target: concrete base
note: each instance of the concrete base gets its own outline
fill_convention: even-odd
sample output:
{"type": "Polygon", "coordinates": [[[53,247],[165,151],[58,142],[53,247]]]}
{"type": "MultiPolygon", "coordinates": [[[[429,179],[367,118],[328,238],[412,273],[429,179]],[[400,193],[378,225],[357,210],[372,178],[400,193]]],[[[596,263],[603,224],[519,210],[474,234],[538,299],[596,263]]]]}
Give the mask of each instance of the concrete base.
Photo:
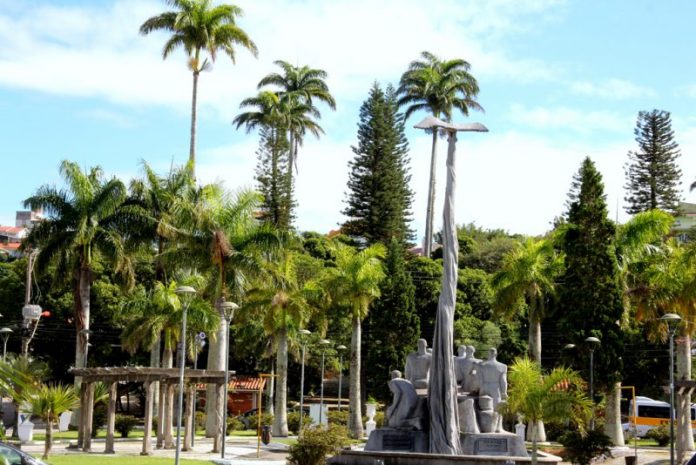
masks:
{"type": "Polygon", "coordinates": [[[521,438],[517,435],[512,433],[502,432],[504,433],[493,433],[461,434],[461,440],[462,450],[465,455],[474,455],[501,456],[528,457],[525,446],[521,438]]]}
{"type": "MultiPolygon", "coordinates": [[[[527,465],[531,463],[531,457],[497,456],[480,455],[476,456],[467,455],[455,456],[435,454],[417,453],[389,452],[365,451],[343,450],[339,455],[329,458],[327,463],[331,465],[374,465],[377,460],[381,460],[384,465],[512,465],[516,464],[527,465]]],[[[539,452],[538,457],[538,464],[551,465],[560,462],[562,458],[539,452]]]]}
{"type": "Polygon", "coordinates": [[[381,428],[371,432],[365,447],[365,451],[384,451],[407,452],[419,452],[424,453],[429,451],[429,438],[427,433],[423,431],[409,430],[401,430],[390,428],[381,428]]]}

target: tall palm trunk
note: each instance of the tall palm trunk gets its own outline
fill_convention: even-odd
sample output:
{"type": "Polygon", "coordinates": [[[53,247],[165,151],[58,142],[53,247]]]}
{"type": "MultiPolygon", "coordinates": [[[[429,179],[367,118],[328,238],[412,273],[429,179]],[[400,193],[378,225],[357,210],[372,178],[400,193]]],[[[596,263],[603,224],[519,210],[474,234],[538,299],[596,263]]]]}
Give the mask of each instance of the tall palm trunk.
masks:
{"type": "Polygon", "coordinates": [[[285,437],[288,436],[287,411],[287,392],[288,360],[288,347],[287,328],[283,327],[278,334],[278,343],[276,361],[276,370],[278,377],[278,382],[277,391],[275,399],[275,412],[273,423],[273,435],[285,437]]]}
{"type": "Polygon", "coordinates": [[[75,368],[85,368],[87,365],[87,349],[88,337],[85,330],[89,330],[90,324],[90,303],[91,281],[91,269],[87,264],[80,267],[79,276],[78,290],[79,296],[79,307],[75,318],[77,337],[76,343],[75,368]]]}
{"type": "Polygon", "coordinates": [[[620,404],[621,394],[621,382],[617,382],[610,390],[607,394],[606,413],[605,434],[611,439],[614,446],[624,446],[625,444],[623,430],[621,420],[620,404]]]}
{"type": "MultiPolygon", "coordinates": [[[[529,332],[528,337],[529,357],[533,360],[541,367],[541,319],[539,313],[535,308],[537,300],[536,297],[532,297],[530,304],[531,310],[529,314],[529,332]]],[[[546,441],[545,425],[540,419],[533,428],[531,424],[528,426],[529,432],[528,439],[531,439],[531,434],[534,433],[537,441],[544,442],[546,441]]]]}
{"type": "MultiPolygon", "coordinates": [[[[159,419],[161,425],[164,442],[164,448],[173,448],[174,444],[172,426],[173,426],[174,396],[174,392],[173,385],[167,385],[167,390],[164,394],[164,401],[163,418],[159,419]]],[[[174,356],[172,348],[166,344],[163,353],[163,368],[173,368],[173,362],[174,356]]]]}
{"type": "MultiPolygon", "coordinates": [[[[694,451],[694,443],[690,415],[691,397],[686,390],[682,395],[676,390],[676,395],[675,399],[676,407],[676,418],[677,424],[676,439],[677,461],[681,464],[685,457],[685,451],[694,451]]],[[[688,334],[677,339],[676,354],[676,380],[691,380],[691,339],[688,334]]]]}
{"type": "Polygon", "coordinates": [[[432,252],[433,223],[434,219],[434,212],[435,192],[436,178],[437,140],[438,132],[437,128],[433,128],[430,171],[429,186],[427,202],[427,206],[424,245],[424,256],[430,257],[432,252]]]}
{"type": "Polygon", "coordinates": [[[44,453],[42,457],[42,461],[48,459],[51,450],[52,444],[52,436],[53,438],[52,429],[52,421],[46,421],[46,431],[45,436],[44,453]]]}
{"type": "MultiPolygon", "coordinates": [[[[150,366],[154,368],[159,368],[161,364],[160,356],[161,344],[161,334],[157,336],[157,337],[155,342],[150,350],[150,366]]],[[[153,402],[150,402],[151,413],[154,417],[158,417],[159,395],[159,389],[160,385],[159,382],[154,382],[153,385],[152,395],[153,397],[153,402]]]]}
{"type": "Polygon", "coordinates": [[[197,114],[197,93],[199,74],[197,62],[196,67],[193,72],[192,106],[191,113],[190,145],[190,153],[189,160],[192,166],[192,174],[195,179],[195,164],[196,136],[197,114]]]}
{"type": "Polygon", "coordinates": [[[350,368],[349,408],[349,418],[348,427],[354,439],[361,439],[363,435],[360,376],[361,368],[361,323],[356,311],[352,319],[351,355],[350,368]]]}
{"type": "MultiPolygon", "coordinates": [[[[226,408],[224,400],[219,395],[219,390],[213,385],[207,385],[206,390],[206,437],[215,437],[219,433],[220,423],[222,408],[226,408]]],[[[225,359],[225,343],[227,335],[227,327],[226,323],[221,323],[216,333],[215,337],[210,339],[207,366],[207,370],[223,371],[225,359]]],[[[222,300],[218,298],[218,309],[219,305],[222,300]]],[[[225,320],[222,314],[221,322],[225,320]]]]}

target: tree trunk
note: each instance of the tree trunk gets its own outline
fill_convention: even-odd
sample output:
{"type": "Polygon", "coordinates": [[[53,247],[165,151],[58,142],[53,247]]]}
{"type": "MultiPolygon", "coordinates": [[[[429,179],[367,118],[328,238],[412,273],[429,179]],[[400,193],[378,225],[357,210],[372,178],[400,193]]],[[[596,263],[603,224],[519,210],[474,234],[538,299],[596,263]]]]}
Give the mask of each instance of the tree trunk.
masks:
{"type": "MultiPolygon", "coordinates": [[[[677,461],[681,464],[684,460],[686,451],[694,451],[694,444],[690,413],[691,401],[691,397],[687,391],[683,394],[679,394],[678,390],[675,390],[675,400],[677,429],[676,432],[676,438],[677,461]]],[[[676,380],[691,380],[691,339],[689,335],[677,338],[676,351],[676,380]]]]}
{"type": "Polygon", "coordinates": [[[91,280],[91,269],[87,266],[81,266],[79,274],[79,293],[80,307],[75,319],[77,336],[76,345],[75,368],[85,368],[87,365],[87,357],[86,359],[88,338],[86,332],[90,326],[90,302],[91,280]]]}
{"type": "Polygon", "coordinates": [[[529,424],[530,439],[532,443],[532,450],[531,465],[537,465],[538,461],[538,455],[537,450],[538,450],[537,446],[538,442],[536,429],[536,425],[544,423],[541,421],[530,421],[529,424]]]}
{"type": "MultiPolygon", "coordinates": [[[[160,354],[161,348],[161,333],[157,338],[150,351],[150,366],[154,368],[160,368],[161,364],[160,354]]],[[[153,402],[150,403],[152,411],[151,410],[150,414],[156,417],[158,416],[159,396],[159,382],[153,382],[152,386],[153,392],[153,402]]]]}
{"type": "Polygon", "coordinates": [[[46,425],[46,431],[45,442],[44,453],[41,460],[47,460],[52,446],[52,422],[47,420],[46,425]]]}
{"type": "Polygon", "coordinates": [[[194,70],[193,73],[192,106],[191,113],[190,146],[190,153],[189,160],[192,165],[192,174],[195,179],[195,167],[196,135],[197,113],[197,93],[199,73],[199,70],[194,70]]]}
{"type": "Polygon", "coordinates": [[[351,355],[350,366],[349,410],[349,416],[348,427],[354,439],[362,439],[363,435],[360,376],[361,368],[361,323],[357,314],[354,314],[352,318],[351,355]]]}
{"type": "Polygon", "coordinates": [[[435,190],[436,183],[437,141],[438,132],[437,128],[433,128],[432,143],[429,185],[427,205],[424,246],[423,250],[424,256],[430,258],[432,251],[433,228],[434,214],[435,190]]]}
{"type": "Polygon", "coordinates": [[[267,397],[268,399],[266,403],[266,413],[271,416],[274,416],[274,410],[275,388],[275,365],[271,362],[270,376],[268,380],[267,387],[267,397]]]}
{"type": "MultiPolygon", "coordinates": [[[[529,342],[529,357],[533,360],[541,367],[541,320],[539,317],[538,312],[532,311],[529,315],[529,332],[528,336],[529,342]]],[[[530,441],[532,432],[536,435],[536,440],[539,442],[546,442],[545,424],[540,419],[534,427],[534,429],[530,423],[528,426],[530,441]]],[[[532,302],[530,306],[535,306],[536,302],[532,302]]]]}
{"type": "Polygon", "coordinates": [[[606,411],[605,434],[611,439],[614,446],[624,446],[625,444],[621,418],[620,406],[621,392],[621,383],[617,382],[607,394],[606,411]]]}
{"type": "MultiPolygon", "coordinates": [[[[171,448],[173,445],[173,435],[172,431],[174,392],[173,388],[168,384],[166,384],[166,392],[163,393],[163,413],[162,417],[158,419],[163,438],[163,448],[171,448]]],[[[172,349],[165,346],[163,353],[163,360],[162,362],[163,368],[173,368],[173,353],[172,349]]]]}
{"type": "MultiPolygon", "coordinates": [[[[207,370],[223,371],[225,359],[225,343],[227,335],[227,326],[223,317],[221,315],[221,323],[214,337],[209,339],[209,348],[207,364],[207,370]]],[[[222,417],[217,414],[222,408],[223,399],[218,395],[219,391],[213,383],[206,386],[206,437],[213,438],[218,435],[220,426],[217,419],[222,417]]]]}
{"type": "Polygon", "coordinates": [[[278,382],[277,391],[275,399],[275,413],[273,423],[273,436],[280,437],[288,437],[287,410],[287,406],[288,346],[287,329],[283,327],[278,336],[278,344],[276,360],[276,369],[278,377],[278,382]]]}

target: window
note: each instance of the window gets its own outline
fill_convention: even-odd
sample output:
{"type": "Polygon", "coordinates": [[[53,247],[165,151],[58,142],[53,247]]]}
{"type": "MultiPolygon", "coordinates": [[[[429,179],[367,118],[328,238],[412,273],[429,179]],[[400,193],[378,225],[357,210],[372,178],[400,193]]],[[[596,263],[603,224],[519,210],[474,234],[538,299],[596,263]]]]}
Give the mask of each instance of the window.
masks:
{"type": "Polygon", "coordinates": [[[669,407],[653,406],[642,406],[638,405],[638,417],[658,418],[670,419],[669,411],[669,407]]]}
{"type": "Polygon", "coordinates": [[[22,465],[22,459],[20,455],[16,450],[0,445],[0,465],[22,465]]]}

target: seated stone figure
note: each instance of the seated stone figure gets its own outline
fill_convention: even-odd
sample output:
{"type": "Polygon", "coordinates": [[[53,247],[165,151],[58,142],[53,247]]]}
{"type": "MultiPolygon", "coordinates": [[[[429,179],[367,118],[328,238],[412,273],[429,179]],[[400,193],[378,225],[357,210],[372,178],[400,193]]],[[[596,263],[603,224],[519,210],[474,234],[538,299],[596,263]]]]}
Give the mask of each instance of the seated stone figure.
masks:
{"type": "Polygon", "coordinates": [[[484,396],[489,396],[492,401],[492,405],[493,409],[496,413],[493,425],[493,432],[502,432],[502,419],[501,415],[497,413],[497,408],[500,403],[507,401],[507,366],[501,363],[496,360],[497,352],[496,348],[491,348],[487,359],[477,365],[477,376],[479,384],[479,399],[484,396]]]}
{"type": "Polygon", "coordinates": [[[392,405],[388,407],[387,412],[388,421],[387,425],[392,428],[402,429],[404,428],[422,430],[422,422],[420,404],[421,400],[417,394],[413,385],[410,381],[402,378],[400,371],[394,370],[391,374],[391,380],[387,383],[393,394],[393,400],[392,405]]]}
{"type": "Polygon", "coordinates": [[[407,356],[405,370],[405,378],[411,382],[416,389],[427,389],[429,382],[429,375],[432,357],[432,354],[427,352],[427,343],[425,339],[419,339],[417,351],[411,353],[407,356]]]}
{"type": "Polygon", "coordinates": [[[481,360],[474,357],[475,351],[475,347],[470,345],[465,347],[466,354],[464,358],[459,361],[459,370],[461,373],[461,381],[458,380],[461,387],[462,391],[470,393],[475,393],[479,391],[479,385],[477,372],[477,368],[481,361],[481,360]]]}

